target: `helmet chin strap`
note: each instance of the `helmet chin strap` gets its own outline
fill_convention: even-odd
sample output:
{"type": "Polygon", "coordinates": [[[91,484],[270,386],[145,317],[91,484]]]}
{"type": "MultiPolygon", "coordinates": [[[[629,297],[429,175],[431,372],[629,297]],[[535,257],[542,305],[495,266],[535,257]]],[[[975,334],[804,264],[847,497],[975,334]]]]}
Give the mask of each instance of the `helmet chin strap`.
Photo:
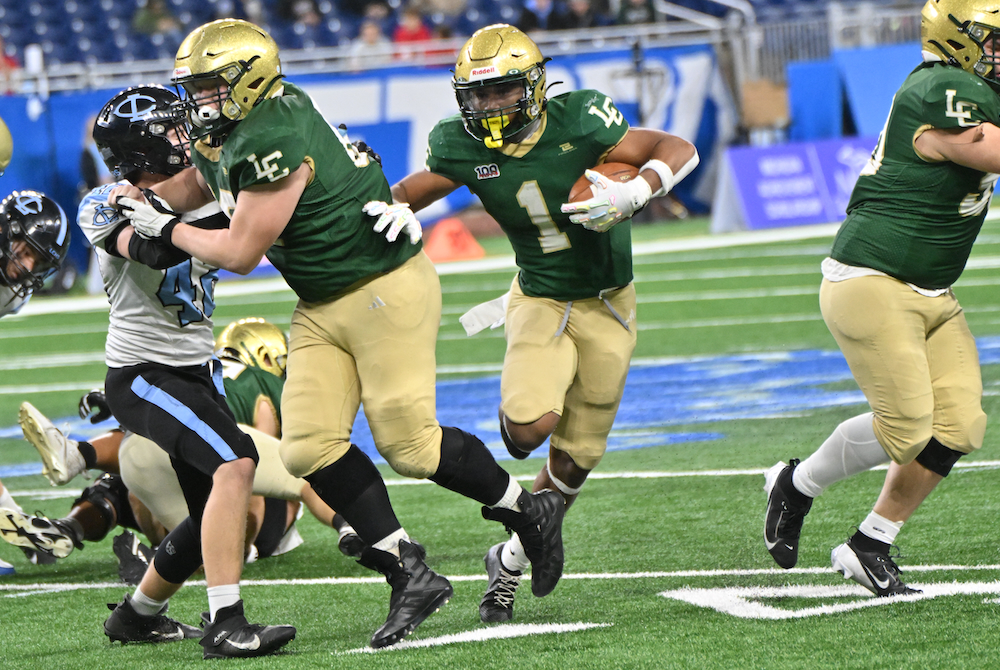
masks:
{"type": "Polygon", "coordinates": [[[219,119],[220,113],[218,109],[207,106],[199,106],[196,110],[192,118],[192,122],[199,127],[205,127],[210,123],[219,119]]]}

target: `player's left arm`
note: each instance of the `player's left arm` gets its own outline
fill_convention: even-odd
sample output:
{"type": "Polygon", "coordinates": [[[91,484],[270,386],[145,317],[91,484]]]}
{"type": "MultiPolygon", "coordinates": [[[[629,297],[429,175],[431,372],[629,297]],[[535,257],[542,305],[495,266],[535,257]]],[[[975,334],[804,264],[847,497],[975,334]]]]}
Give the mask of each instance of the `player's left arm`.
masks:
{"type": "Polygon", "coordinates": [[[434,173],[425,169],[408,175],[391,187],[393,201],[399,203],[408,203],[411,210],[417,212],[449,194],[459,188],[462,184],[442,175],[434,173]]]}
{"type": "Polygon", "coordinates": [[[644,128],[630,128],[620,143],[608,153],[605,162],[619,162],[629,164],[641,169],[640,175],[649,185],[653,196],[665,195],[678,182],[690,173],[699,163],[699,156],[693,144],[681,138],[660,130],[644,128]]]}
{"type": "Polygon", "coordinates": [[[1000,173],[1000,129],[992,123],[985,122],[970,128],[960,129],[948,129],[932,128],[924,129],[914,141],[914,148],[923,159],[932,162],[950,161],[959,165],[989,173],[1000,173]]]}
{"type": "Polygon", "coordinates": [[[254,411],[254,422],[253,427],[262,432],[273,437],[280,439],[281,435],[277,412],[270,399],[262,393],[257,399],[254,411]]]}
{"type": "Polygon", "coordinates": [[[206,230],[180,223],[173,227],[169,243],[194,255],[205,263],[240,274],[247,274],[253,270],[286,227],[311,177],[311,168],[304,161],[294,172],[274,182],[252,185],[239,192],[229,229],[206,230]]]}

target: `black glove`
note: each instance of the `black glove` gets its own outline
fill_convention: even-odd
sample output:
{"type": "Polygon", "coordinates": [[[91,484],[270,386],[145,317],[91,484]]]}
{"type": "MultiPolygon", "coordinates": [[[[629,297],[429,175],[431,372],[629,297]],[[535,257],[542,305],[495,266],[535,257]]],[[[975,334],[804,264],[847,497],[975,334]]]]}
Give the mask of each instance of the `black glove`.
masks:
{"type": "Polygon", "coordinates": [[[351,143],[360,153],[367,153],[372,160],[382,166],[382,161],[381,156],[377,153],[368,145],[363,141],[359,140],[351,143]]]}
{"type": "Polygon", "coordinates": [[[82,396],[79,402],[78,409],[79,416],[83,419],[89,419],[92,424],[96,424],[106,420],[112,417],[112,412],[105,395],[104,391],[100,389],[95,389],[82,396]],[[92,415],[93,411],[97,413],[92,415]]]}

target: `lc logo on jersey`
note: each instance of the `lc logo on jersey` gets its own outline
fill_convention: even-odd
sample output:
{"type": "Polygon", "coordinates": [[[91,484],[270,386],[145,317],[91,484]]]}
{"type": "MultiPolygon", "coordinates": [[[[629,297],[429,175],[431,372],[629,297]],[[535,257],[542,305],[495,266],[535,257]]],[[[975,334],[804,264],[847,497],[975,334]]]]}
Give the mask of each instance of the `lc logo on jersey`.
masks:
{"type": "Polygon", "coordinates": [[[957,91],[950,89],[946,91],[946,116],[957,119],[959,127],[969,127],[979,125],[977,121],[972,121],[972,110],[978,109],[978,104],[960,101],[956,103],[955,98],[957,91]]]}
{"type": "Polygon", "coordinates": [[[494,163],[492,164],[476,166],[475,170],[478,180],[490,179],[500,177],[500,172],[499,167],[494,163]]]}
{"type": "Polygon", "coordinates": [[[290,168],[286,167],[280,172],[278,172],[278,166],[274,162],[280,159],[283,155],[280,150],[276,150],[258,162],[256,154],[249,155],[246,160],[252,163],[255,169],[257,178],[267,177],[270,182],[273,182],[288,175],[290,168]]]}
{"type": "Polygon", "coordinates": [[[116,106],[113,111],[115,116],[135,122],[148,116],[156,107],[156,102],[152,97],[136,93],[130,96],[116,106]]]}

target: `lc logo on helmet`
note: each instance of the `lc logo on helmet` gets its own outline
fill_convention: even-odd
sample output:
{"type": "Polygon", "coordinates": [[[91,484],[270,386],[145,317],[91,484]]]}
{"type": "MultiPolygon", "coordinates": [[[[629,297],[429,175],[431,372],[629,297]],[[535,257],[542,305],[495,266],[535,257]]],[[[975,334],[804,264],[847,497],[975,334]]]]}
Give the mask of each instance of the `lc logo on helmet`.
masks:
{"type": "Polygon", "coordinates": [[[18,195],[15,200],[14,207],[23,215],[37,214],[41,213],[43,205],[41,200],[38,196],[32,195],[18,195]]]}
{"type": "Polygon", "coordinates": [[[127,119],[132,122],[143,119],[156,109],[156,100],[151,97],[140,94],[134,94],[129,96],[115,107],[113,112],[115,116],[127,119]]]}

